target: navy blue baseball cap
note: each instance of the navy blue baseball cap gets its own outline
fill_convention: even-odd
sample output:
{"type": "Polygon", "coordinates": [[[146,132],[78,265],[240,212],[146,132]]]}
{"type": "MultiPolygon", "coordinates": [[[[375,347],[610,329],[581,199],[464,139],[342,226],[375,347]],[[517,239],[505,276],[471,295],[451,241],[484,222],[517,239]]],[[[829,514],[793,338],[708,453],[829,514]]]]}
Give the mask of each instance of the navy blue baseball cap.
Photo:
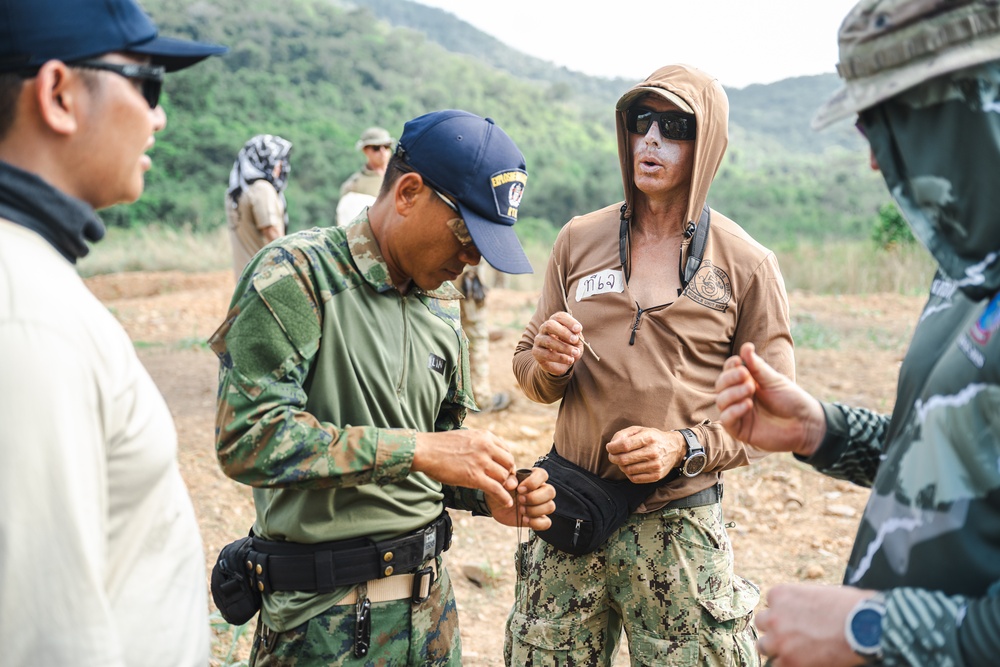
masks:
{"type": "Polygon", "coordinates": [[[139,5],[132,0],[0,0],[0,71],[12,71],[39,67],[49,60],[60,60],[68,63],[114,52],[148,55],[154,64],[163,66],[169,71],[175,71],[192,65],[207,57],[224,53],[227,49],[223,46],[159,37],[156,26],[139,5]]]}
{"type": "Polygon", "coordinates": [[[490,265],[502,272],[513,274],[531,273],[533,270],[513,229],[527,179],[525,158],[513,141],[493,120],[459,110],[443,110],[422,115],[407,122],[398,143],[397,154],[433,187],[454,199],[477,249],[490,265]]]}

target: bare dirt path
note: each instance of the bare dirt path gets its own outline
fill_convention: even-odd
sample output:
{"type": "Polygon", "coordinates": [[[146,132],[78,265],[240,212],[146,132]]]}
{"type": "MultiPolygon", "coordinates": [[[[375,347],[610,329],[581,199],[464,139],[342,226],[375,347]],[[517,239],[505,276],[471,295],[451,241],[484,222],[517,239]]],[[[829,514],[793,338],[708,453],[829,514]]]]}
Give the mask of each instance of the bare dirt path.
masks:
{"type": "MultiPolygon", "coordinates": [[[[209,568],[222,545],[245,533],[254,516],[249,489],[224,477],[215,461],[213,438],[217,363],[204,342],[224,317],[234,283],[230,272],[198,274],[167,272],[115,274],[87,279],[88,286],[122,322],[167,401],[177,425],[181,468],[195,504],[209,568]]],[[[726,473],[725,507],[739,572],[765,590],[782,581],[838,583],[868,491],[820,475],[786,455],[773,455],[751,467],[726,473]]],[[[898,367],[923,299],[881,294],[858,297],[833,297],[794,293],[790,297],[797,347],[798,380],[816,396],[885,411],[891,410],[898,367]]],[[[456,540],[445,558],[456,584],[466,666],[502,666],[503,623],[514,597],[513,556],[517,532],[487,519],[455,511],[456,540]],[[473,573],[482,586],[462,573],[473,573]]],[[[468,426],[491,429],[511,442],[519,464],[528,465],[549,447],[557,407],[532,404],[517,390],[510,368],[510,355],[537,300],[534,293],[497,289],[490,293],[491,323],[499,338],[491,348],[493,387],[510,391],[514,399],[509,410],[495,415],[469,415],[468,426]]],[[[214,648],[216,666],[229,649],[229,635],[221,634],[214,648]]],[[[247,656],[248,643],[244,638],[235,656],[247,656]]]]}

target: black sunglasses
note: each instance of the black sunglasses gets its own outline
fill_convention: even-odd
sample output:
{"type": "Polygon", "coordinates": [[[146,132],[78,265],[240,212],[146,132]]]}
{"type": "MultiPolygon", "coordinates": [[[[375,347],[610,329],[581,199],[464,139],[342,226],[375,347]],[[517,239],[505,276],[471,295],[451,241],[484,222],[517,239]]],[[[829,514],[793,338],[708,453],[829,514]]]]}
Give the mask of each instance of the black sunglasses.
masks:
{"type": "Polygon", "coordinates": [[[82,60],[67,63],[68,66],[95,70],[112,72],[131,80],[137,80],[141,82],[141,93],[151,109],[155,109],[158,105],[165,73],[165,66],[150,66],[134,64],[120,64],[97,60],[82,60]]]}
{"type": "Polygon", "coordinates": [[[633,107],[626,110],[626,129],[632,133],[646,135],[652,123],[656,122],[659,126],[660,133],[665,139],[679,141],[694,140],[696,136],[696,123],[694,115],[676,111],[657,112],[641,107],[633,107]]]}

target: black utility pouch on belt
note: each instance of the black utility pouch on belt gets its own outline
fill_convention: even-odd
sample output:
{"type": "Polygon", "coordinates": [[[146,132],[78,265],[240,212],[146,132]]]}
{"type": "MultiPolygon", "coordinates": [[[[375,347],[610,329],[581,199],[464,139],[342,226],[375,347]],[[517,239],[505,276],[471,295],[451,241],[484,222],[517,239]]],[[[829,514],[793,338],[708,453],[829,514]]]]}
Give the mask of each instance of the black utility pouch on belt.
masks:
{"type": "Polygon", "coordinates": [[[664,479],[649,484],[636,484],[626,480],[617,481],[602,478],[560,456],[554,447],[537,461],[534,466],[544,468],[548,474],[548,483],[556,489],[555,511],[549,515],[552,525],[546,531],[537,531],[538,537],[560,550],[575,555],[587,554],[599,548],[628,518],[631,513],[659,486],[676,478],[676,472],[672,472],[664,479]]]}
{"type": "Polygon", "coordinates": [[[262,602],[261,594],[252,581],[252,573],[248,571],[249,555],[252,545],[252,536],[247,536],[225,546],[221,551],[211,574],[211,593],[216,606],[225,620],[232,625],[242,625],[250,620],[260,609],[262,602]]]}

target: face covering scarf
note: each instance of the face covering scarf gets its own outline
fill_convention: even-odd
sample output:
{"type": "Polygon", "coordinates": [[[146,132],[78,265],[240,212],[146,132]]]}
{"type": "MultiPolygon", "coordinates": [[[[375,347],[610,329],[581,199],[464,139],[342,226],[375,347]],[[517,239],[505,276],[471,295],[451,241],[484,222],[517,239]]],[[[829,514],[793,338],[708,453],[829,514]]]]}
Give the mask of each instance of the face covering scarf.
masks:
{"type": "Polygon", "coordinates": [[[1000,61],[993,62],[956,72],[928,81],[862,113],[861,121],[887,186],[914,233],[934,257],[943,272],[972,300],[985,299],[1000,291],[1000,93],[1000,61]]]}
{"type": "Polygon", "coordinates": [[[288,158],[292,146],[291,142],[275,135],[263,134],[254,137],[248,141],[240,151],[234,163],[229,178],[228,194],[231,206],[236,207],[241,193],[255,181],[264,179],[273,185],[279,196],[283,208],[286,228],[288,223],[287,206],[284,194],[290,169],[288,158]],[[275,176],[275,167],[279,163],[281,168],[275,176]]]}

